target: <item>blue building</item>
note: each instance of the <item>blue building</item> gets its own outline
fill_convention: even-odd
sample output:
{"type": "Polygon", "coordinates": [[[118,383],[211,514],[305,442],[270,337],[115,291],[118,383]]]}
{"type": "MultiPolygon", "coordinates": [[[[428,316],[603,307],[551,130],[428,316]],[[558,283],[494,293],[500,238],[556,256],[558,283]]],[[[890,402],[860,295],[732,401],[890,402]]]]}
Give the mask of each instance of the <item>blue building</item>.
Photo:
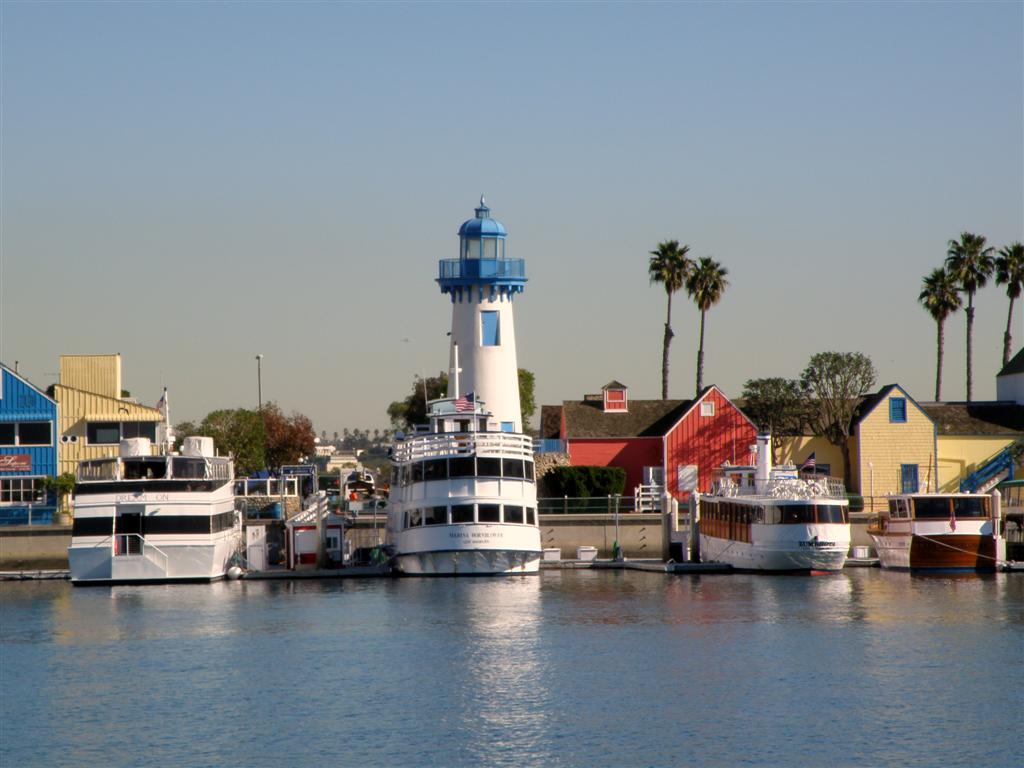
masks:
{"type": "Polygon", "coordinates": [[[0,525],[51,523],[56,509],[56,497],[46,492],[43,486],[44,478],[56,475],[57,468],[57,404],[52,398],[7,367],[0,363],[0,525]]]}

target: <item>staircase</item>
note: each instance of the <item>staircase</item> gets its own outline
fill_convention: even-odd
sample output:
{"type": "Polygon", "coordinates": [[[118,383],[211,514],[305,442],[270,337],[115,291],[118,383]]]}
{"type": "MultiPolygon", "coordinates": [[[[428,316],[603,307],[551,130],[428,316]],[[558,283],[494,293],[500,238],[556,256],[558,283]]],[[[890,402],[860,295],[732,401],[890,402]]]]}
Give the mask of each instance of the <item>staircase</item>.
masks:
{"type": "Polygon", "coordinates": [[[970,493],[987,493],[1004,479],[1004,472],[1009,479],[1013,479],[1013,472],[1014,462],[1011,448],[1007,447],[986,463],[963,479],[960,483],[960,491],[970,493]]]}

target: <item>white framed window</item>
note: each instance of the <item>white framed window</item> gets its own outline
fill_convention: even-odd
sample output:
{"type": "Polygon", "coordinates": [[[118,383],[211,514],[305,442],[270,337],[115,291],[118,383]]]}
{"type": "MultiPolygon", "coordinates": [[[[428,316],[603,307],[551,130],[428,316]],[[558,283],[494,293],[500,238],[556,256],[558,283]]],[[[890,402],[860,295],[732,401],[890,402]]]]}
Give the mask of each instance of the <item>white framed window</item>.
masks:
{"type": "Polygon", "coordinates": [[[712,401],[702,401],[700,405],[700,417],[713,417],[715,414],[715,403],[712,401]]]}

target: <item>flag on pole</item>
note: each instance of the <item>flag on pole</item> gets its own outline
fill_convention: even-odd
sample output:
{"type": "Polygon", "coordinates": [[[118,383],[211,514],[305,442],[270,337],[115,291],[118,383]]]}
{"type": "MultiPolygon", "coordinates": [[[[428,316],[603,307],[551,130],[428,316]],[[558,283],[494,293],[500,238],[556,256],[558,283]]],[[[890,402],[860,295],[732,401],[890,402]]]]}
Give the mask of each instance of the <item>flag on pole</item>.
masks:
{"type": "Polygon", "coordinates": [[[799,471],[803,471],[814,472],[816,469],[816,452],[812,452],[809,456],[801,466],[799,471]]]}
{"type": "Polygon", "coordinates": [[[454,403],[456,413],[471,412],[475,411],[475,394],[471,392],[457,398],[454,403]]]}
{"type": "Polygon", "coordinates": [[[167,406],[167,392],[166,387],[161,397],[156,406],[156,409],[164,412],[167,406]]]}

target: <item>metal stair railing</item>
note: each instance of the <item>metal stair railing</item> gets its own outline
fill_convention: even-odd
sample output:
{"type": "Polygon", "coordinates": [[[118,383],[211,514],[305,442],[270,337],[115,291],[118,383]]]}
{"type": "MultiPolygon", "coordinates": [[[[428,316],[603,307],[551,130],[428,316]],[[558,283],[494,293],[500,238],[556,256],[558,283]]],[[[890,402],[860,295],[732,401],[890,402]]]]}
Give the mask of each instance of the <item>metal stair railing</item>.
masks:
{"type": "MultiPolygon", "coordinates": [[[[1001,480],[1000,474],[1008,471],[1012,477],[1014,463],[1011,448],[1007,447],[998,453],[987,463],[971,473],[960,482],[960,491],[970,493],[978,492],[984,486],[994,479],[1001,480]]],[[[988,486],[989,490],[994,484],[988,486]]]]}

